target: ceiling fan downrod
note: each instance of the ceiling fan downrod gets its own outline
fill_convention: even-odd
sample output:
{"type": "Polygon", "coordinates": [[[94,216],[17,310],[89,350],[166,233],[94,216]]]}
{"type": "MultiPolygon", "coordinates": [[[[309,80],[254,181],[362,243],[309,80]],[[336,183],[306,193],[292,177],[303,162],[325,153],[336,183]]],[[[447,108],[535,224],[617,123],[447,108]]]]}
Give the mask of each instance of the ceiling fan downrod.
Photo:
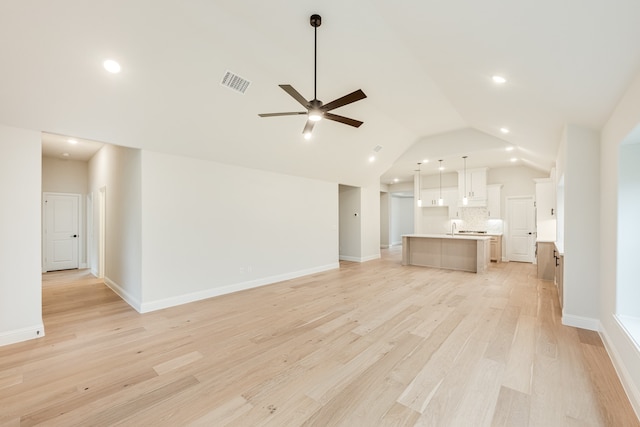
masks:
{"type": "Polygon", "coordinates": [[[314,26],[314,100],[317,100],[317,29],[321,24],[321,16],[316,14],[312,14],[310,18],[310,23],[313,28],[314,26]]]}

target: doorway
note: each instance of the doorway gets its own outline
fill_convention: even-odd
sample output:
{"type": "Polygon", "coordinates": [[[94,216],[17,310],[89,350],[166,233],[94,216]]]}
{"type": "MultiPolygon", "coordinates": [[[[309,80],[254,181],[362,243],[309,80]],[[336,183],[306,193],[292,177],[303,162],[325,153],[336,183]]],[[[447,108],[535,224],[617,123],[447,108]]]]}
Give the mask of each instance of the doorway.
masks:
{"type": "Polygon", "coordinates": [[[60,270],[77,269],[79,265],[80,217],[80,205],[81,195],[69,193],[54,193],[44,192],[43,197],[43,272],[60,270]]]}
{"type": "Polygon", "coordinates": [[[535,213],[534,196],[522,196],[518,197],[506,197],[507,210],[507,214],[506,218],[508,231],[507,229],[506,253],[508,261],[525,262],[533,263],[535,257],[535,244],[536,240],[535,223],[535,213]]]}

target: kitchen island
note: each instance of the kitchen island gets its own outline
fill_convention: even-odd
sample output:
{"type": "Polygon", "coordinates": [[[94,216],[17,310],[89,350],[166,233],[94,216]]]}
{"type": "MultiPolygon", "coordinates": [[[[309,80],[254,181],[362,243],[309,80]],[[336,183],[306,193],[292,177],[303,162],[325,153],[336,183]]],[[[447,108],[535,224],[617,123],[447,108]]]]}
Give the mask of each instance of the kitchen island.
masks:
{"type": "Polygon", "coordinates": [[[448,234],[412,234],[403,236],[402,264],[466,271],[479,273],[485,271],[490,261],[490,245],[491,237],[487,236],[448,234]]]}

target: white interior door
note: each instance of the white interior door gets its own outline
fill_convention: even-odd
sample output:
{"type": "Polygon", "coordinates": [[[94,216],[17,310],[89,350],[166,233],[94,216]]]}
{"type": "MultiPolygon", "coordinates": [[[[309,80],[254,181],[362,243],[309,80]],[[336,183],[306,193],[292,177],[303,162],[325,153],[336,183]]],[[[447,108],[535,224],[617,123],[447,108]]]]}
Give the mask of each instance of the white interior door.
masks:
{"type": "Polygon", "coordinates": [[[535,228],[534,219],[535,212],[533,195],[524,197],[511,197],[507,198],[507,214],[508,228],[507,257],[509,261],[530,262],[534,261],[535,228]]]}
{"type": "Polygon", "coordinates": [[[72,194],[44,193],[44,231],[44,271],[51,271],[78,268],[79,236],[79,207],[80,195],[72,194]]]}

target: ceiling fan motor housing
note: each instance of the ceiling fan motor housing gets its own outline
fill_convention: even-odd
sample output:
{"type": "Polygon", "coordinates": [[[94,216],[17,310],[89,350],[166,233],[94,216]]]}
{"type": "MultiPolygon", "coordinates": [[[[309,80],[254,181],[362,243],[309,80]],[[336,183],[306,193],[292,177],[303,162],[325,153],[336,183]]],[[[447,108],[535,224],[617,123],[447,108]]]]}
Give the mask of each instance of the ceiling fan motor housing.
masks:
{"type": "Polygon", "coordinates": [[[310,23],[312,27],[316,28],[320,26],[321,24],[321,16],[316,14],[312,14],[310,18],[310,23]]]}

